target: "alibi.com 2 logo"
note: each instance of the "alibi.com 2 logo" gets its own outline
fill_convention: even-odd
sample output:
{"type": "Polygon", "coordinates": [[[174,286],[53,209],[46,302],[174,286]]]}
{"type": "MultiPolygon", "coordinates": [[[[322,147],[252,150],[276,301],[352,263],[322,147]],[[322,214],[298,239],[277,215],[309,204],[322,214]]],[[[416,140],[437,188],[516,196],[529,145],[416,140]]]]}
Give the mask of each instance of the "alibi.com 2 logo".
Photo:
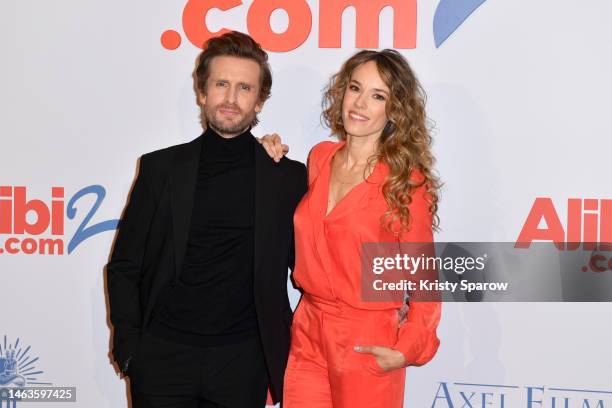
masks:
{"type": "MultiPolygon", "coordinates": [[[[319,23],[318,44],[320,48],[341,48],[342,14],[349,7],[354,8],[356,15],[356,48],[379,48],[379,15],[385,7],[391,7],[393,11],[393,48],[410,49],[416,48],[417,26],[417,0],[320,0],[318,9],[319,23]]],[[[289,52],[301,46],[311,34],[313,9],[306,0],[254,0],[245,10],[248,33],[266,49],[275,52],[289,52]],[[285,32],[277,33],[271,28],[270,19],[273,12],[279,9],[284,10],[288,17],[288,24],[285,32]]],[[[210,10],[215,9],[226,11],[244,5],[241,0],[188,0],[184,7],[182,17],[182,27],[187,40],[200,49],[208,38],[220,35],[232,29],[228,27],[212,33],[206,25],[206,17],[210,10]]],[[[436,47],[440,47],[485,0],[441,0],[436,8],[433,24],[433,31],[436,47]]],[[[178,31],[170,29],[161,34],[161,43],[166,49],[173,50],[181,46],[182,36],[178,31]]]]}
{"type": "Polygon", "coordinates": [[[116,230],[119,220],[109,220],[97,223],[91,224],[92,219],[102,203],[106,193],[104,187],[97,185],[91,185],[80,190],[71,197],[66,204],[64,187],[51,187],[50,192],[50,200],[30,199],[27,194],[27,186],[0,186],[0,254],[53,255],[63,255],[67,249],[68,254],[72,253],[82,242],[95,235],[107,231],[116,230]],[[87,213],[82,218],[74,233],[71,237],[65,237],[65,227],[67,222],[78,222],[77,217],[77,203],[87,195],[95,196],[95,201],[87,213]]]}
{"type": "Polygon", "coordinates": [[[571,198],[567,200],[567,214],[565,226],[555,207],[553,200],[548,197],[539,197],[535,200],[516,241],[515,248],[529,248],[533,241],[550,241],[561,251],[575,251],[580,249],[591,252],[587,265],[581,266],[581,272],[612,272],[612,199],[587,199],[571,198]]]}

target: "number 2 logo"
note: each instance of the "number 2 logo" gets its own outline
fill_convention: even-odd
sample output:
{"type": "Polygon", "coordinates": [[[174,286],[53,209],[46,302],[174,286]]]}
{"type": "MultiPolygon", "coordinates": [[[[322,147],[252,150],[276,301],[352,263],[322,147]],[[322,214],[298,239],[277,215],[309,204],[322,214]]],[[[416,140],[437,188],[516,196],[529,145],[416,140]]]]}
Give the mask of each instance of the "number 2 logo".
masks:
{"type": "Polygon", "coordinates": [[[116,219],[104,221],[93,225],[88,225],[91,220],[99,208],[105,198],[106,192],[103,186],[99,185],[91,185],[80,190],[71,198],[67,205],[67,217],[72,220],[76,217],[77,213],[76,203],[83,197],[87,195],[92,194],[96,196],[96,200],[86,215],[70,240],[68,246],[68,254],[72,253],[82,242],[95,235],[107,231],[111,231],[117,228],[119,221],[116,219]]]}

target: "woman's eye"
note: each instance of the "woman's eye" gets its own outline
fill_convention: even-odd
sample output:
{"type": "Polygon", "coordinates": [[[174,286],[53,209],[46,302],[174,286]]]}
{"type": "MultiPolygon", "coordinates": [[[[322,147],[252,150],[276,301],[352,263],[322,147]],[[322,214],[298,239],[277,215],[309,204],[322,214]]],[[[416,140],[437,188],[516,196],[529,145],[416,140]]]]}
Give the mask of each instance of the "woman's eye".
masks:
{"type": "Polygon", "coordinates": [[[359,88],[355,85],[350,85],[349,88],[351,91],[358,92],[359,90],[359,88]]]}
{"type": "Polygon", "coordinates": [[[375,99],[383,101],[386,99],[384,95],[379,94],[375,94],[374,97],[375,99]]]}

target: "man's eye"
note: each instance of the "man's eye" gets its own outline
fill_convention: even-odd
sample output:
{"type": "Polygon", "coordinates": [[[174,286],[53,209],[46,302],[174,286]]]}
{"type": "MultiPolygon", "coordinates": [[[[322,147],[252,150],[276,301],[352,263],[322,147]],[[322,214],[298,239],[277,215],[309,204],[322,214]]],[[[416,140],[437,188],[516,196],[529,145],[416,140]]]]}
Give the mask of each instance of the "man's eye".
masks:
{"type": "Polygon", "coordinates": [[[218,82],[217,81],[216,86],[221,87],[225,86],[227,84],[224,82],[220,82],[222,81],[218,82]]]}
{"type": "Polygon", "coordinates": [[[248,91],[252,88],[248,85],[243,85],[242,84],[241,89],[248,91]]]}

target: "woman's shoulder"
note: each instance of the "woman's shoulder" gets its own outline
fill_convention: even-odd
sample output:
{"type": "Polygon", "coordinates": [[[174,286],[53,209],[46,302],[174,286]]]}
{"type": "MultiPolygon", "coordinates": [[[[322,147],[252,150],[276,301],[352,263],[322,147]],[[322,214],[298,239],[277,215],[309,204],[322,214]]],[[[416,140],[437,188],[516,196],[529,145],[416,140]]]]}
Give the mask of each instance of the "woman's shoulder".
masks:
{"type": "Polygon", "coordinates": [[[308,164],[309,184],[313,182],[317,178],[319,171],[328,155],[337,148],[339,142],[328,141],[324,141],[315,145],[311,150],[308,157],[308,164]]]}
{"type": "Polygon", "coordinates": [[[325,155],[326,153],[331,151],[340,144],[340,142],[332,141],[323,141],[318,143],[311,149],[310,154],[311,157],[319,157],[325,155]]]}
{"type": "Polygon", "coordinates": [[[317,165],[327,157],[331,152],[336,150],[338,146],[342,142],[330,141],[322,141],[315,145],[311,150],[308,157],[308,162],[317,165]]]}

